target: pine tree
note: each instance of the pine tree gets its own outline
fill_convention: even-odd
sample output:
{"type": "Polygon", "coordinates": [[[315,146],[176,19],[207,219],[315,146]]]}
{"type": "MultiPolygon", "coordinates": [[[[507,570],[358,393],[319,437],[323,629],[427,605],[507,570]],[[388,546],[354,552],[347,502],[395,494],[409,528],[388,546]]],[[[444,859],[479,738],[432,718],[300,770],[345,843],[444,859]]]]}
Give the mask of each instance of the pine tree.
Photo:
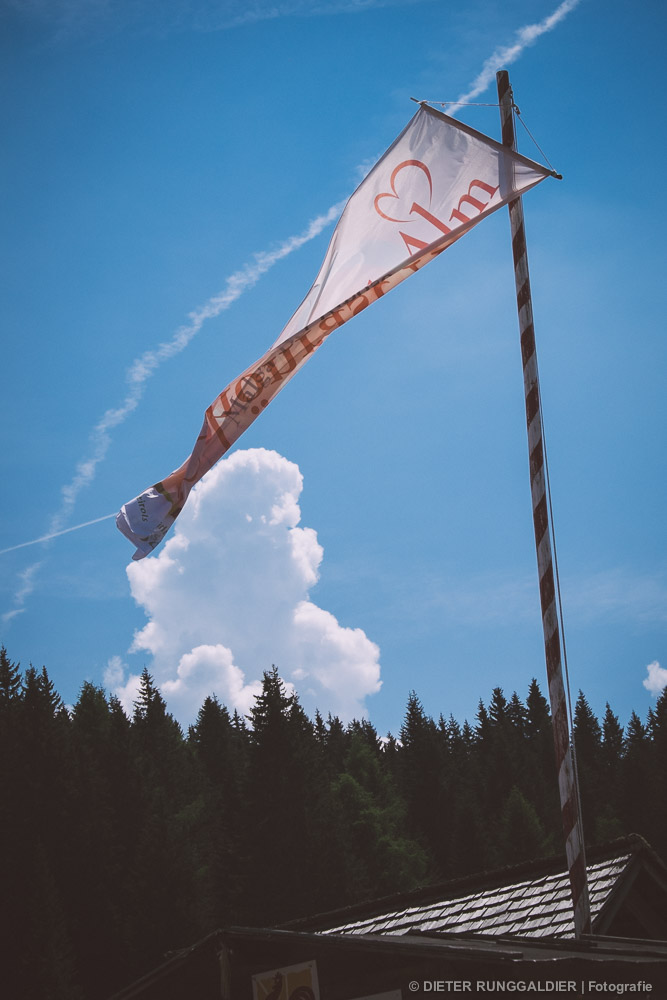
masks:
{"type": "Polygon", "coordinates": [[[24,674],[20,691],[16,689],[17,672],[5,663],[5,695],[0,728],[12,742],[4,769],[1,878],[4,902],[1,940],[4,952],[2,962],[3,983],[20,983],[20,996],[37,1000],[38,997],[53,997],[54,1000],[81,998],[72,937],[71,901],[67,876],[74,863],[71,826],[76,817],[72,756],[69,753],[69,717],[45,669],[38,672],[32,666],[24,674]],[[9,776],[5,768],[12,761],[9,776]]]}
{"type": "Polygon", "coordinates": [[[488,730],[488,716],[481,700],[477,719],[481,724],[475,732],[466,719],[462,727],[451,715],[446,727],[448,754],[448,772],[451,778],[449,790],[450,824],[451,832],[447,849],[447,863],[441,866],[445,877],[452,878],[460,875],[483,870],[490,866],[490,824],[485,805],[485,790],[480,763],[477,752],[482,738],[479,734],[488,730]]]}
{"type": "Polygon", "coordinates": [[[521,791],[535,809],[543,829],[547,835],[547,854],[555,851],[562,838],[562,829],[552,724],[547,701],[542,694],[537,682],[534,677],[530,683],[526,701],[525,738],[522,752],[523,758],[521,791]]]}
{"type": "Polygon", "coordinates": [[[494,688],[489,708],[489,713],[492,760],[489,774],[490,786],[495,792],[496,799],[505,804],[512,787],[523,783],[523,756],[522,749],[526,711],[517,694],[513,693],[511,700],[507,701],[501,688],[494,688]]]}
{"type": "Polygon", "coordinates": [[[667,852],[667,686],[659,696],[654,710],[649,713],[650,750],[647,770],[651,787],[652,816],[651,823],[653,832],[652,845],[660,852],[667,852]]]}
{"type": "Polygon", "coordinates": [[[275,667],[264,673],[262,690],[250,712],[249,780],[245,819],[250,850],[254,860],[248,897],[253,900],[253,911],[246,916],[252,922],[270,924],[307,913],[311,907],[312,890],[310,877],[317,848],[311,837],[311,823],[318,787],[313,775],[313,761],[317,759],[317,748],[313,728],[294,694],[289,694],[275,667]]]}
{"type": "Polygon", "coordinates": [[[650,761],[652,746],[647,730],[634,710],[628,722],[625,737],[625,754],[621,763],[621,781],[620,808],[622,825],[624,833],[635,832],[641,834],[656,848],[658,848],[657,831],[655,824],[655,810],[646,808],[648,802],[653,799],[654,791],[651,784],[650,769],[650,761]]]}
{"type": "Polygon", "coordinates": [[[337,778],[332,787],[333,818],[345,836],[345,866],[342,883],[345,903],[413,888],[427,877],[428,857],[417,842],[405,835],[405,804],[368,743],[359,731],[352,734],[344,773],[337,778]]]}
{"type": "MultiPolygon", "coordinates": [[[[350,745],[350,733],[339,717],[333,715],[329,712],[326,721],[318,710],[315,715],[314,734],[321,751],[321,755],[327,771],[337,774],[343,770],[345,758],[350,745]]],[[[377,735],[372,728],[369,737],[374,747],[377,741],[377,735]]],[[[361,723],[355,722],[351,725],[361,727],[361,723]]]]}
{"type": "Polygon", "coordinates": [[[516,783],[520,755],[515,751],[516,735],[513,729],[508,710],[508,705],[501,688],[494,688],[488,712],[481,703],[478,713],[477,744],[475,751],[484,793],[484,809],[491,822],[497,821],[507,799],[511,786],[516,783]]]}
{"type": "Polygon", "coordinates": [[[584,829],[588,838],[594,838],[597,823],[602,811],[602,803],[600,791],[602,767],[601,749],[602,745],[602,734],[600,725],[581,690],[576,703],[574,717],[574,733],[577,767],[579,779],[584,829]]]}
{"type": "MultiPolygon", "coordinates": [[[[0,649],[0,788],[1,802],[6,803],[17,801],[20,779],[19,775],[20,761],[19,749],[22,705],[21,696],[22,683],[19,666],[10,661],[4,645],[0,649]]],[[[1,839],[4,827],[0,822],[0,837],[1,839]]]]}
{"type": "Polygon", "coordinates": [[[28,803],[24,787],[23,731],[21,723],[21,674],[18,666],[10,661],[4,645],[0,649],[0,801],[2,805],[2,820],[0,824],[0,884],[4,901],[0,909],[0,962],[4,973],[9,975],[9,982],[19,981],[18,957],[24,947],[24,937],[28,930],[25,906],[25,866],[21,860],[25,858],[26,834],[22,820],[28,803]]]}
{"type": "Polygon", "coordinates": [[[501,815],[499,834],[500,846],[499,850],[506,865],[541,857],[549,853],[550,841],[545,832],[534,808],[515,785],[510,791],[501,815]]]}
{"type": "Polygon", "coordinates": [[[527,707],[521,701],[517,693],[513,692],[507,707],[507,716],[513,728],[515,735],[515,742],[522,742],[526,737],[528,713],[527,707]]]}
{"type": "Polygon", "coordinates": [[[372,723],[366,719],[360,720],[353,720],[348,726],[346,730],[348,737],[356,735],[365,742],[379,760],[382,755],[382,744],[378,734],[372,723]]]}
{"type": "Polygon", "coordinates": [[[241,819],[246,788],[246,742],[232,722],[226,708],[214,697],[207,697],[189,734],[189,742],[193,749],[197,770],[199,795],[195,803],[193,836],[196,846],[196,875],[197,919],[202,935],[213,928],[234,922],[243,894],[243,884],[250,867],[241,819]]]}
{"type": "Polygon", "coordinates": [[[134,816],[133,850],[128,871],[125,934],[134,946],[135,975],[139,975],[161,960],[165,951],[176,948],[185,940],[194,940],[197,932],[194,890],[195,855],[192,832],[194,821],[192,802],[193,782],[189,754],[179,725],[167,711],[165,702],[152,676],[145,667],[141,676],[138,695],[134,705],[130,735],[134,774],[137,785],[137,810],[134,816]]]}
{"type": "MultiPolygon", "coordinates": [[[[114,779],[114,764],[118,750],[112,713],[104,691],[86,681],[72,710],[70,733],[76,790],[76,798],[70,820],[70,835],[74,849],[74,861],[68,874],[68,903],[78,969],[85,996],[92,998],[100,995],[99,969],[105,963],[110,942],[122,939],[122,892],[128,855],[124,838],[124,816],[128,805],[129,789],[124,785],[120,789],[114,779]]],[[[110,970],[105,988],[121,985],[125,977],[122,966],[110,970]]]]}
{"type": "Polygon", "coordinates": [[[397,772],[401,794],[407,806],[408,829],[410,836],[421,844],[426,853],[434,857],[441,870],[446,866],[449,839],[451,835],[450,821],[449,792],[446,771],[446,760],[437,726],[426,714],[416,693],[412,691],[409,696],[403,724],[400,731],[401,750],[397,762],[397,772]]]}
{"type": "Polygon", "coordinates": [[[3,645],[0,649],[0,718],[20,701],[21,683],[21,676],[19,666],[11,662],[8,657],[6,649],[3,645]]]}
{"type": "MultiPolygon", "coordinates": [[[[267,924],[410,888],[438,876],[453,877],[550,852],[562,842],[550,714],[536,681],[531,682],[525,707],[515,692],[507,702],[500,687],[494,690],[487,708],[481,700],[475,727],[440,716],[436,725],[411,691],[399,737],[381,740],[371,722],[316,715],[313,723],[275,669],[267,673],[248,719],[207,697],[185,740],[150,673],[144,669],[131,720],[117,699],[86,682],[72,711],[67,711],[46,670],[29,667],[23,677],[3,647],[0,651],[0,793],[5,809],[0,831],[0,880],[6,900],[1,930],[3,982],[20,975],[22,999],[97,1000],[156,965],[169,949],[181,947],[225,923],[267,924]]],[[[575,727],[588,838],[597,840],[634,829],[644,833],[660,854],[667,850],[667,693],[662,693],[644,726],[634,712],[625,732],[608,704],[601,726],[581,693],[577,702],[575,727]]]]}
{"type": "Polygon", "coordinates": [[[530,682],[526,705],[526,712],[525,727],[526,735],[529,741],[536,742],[546,731],[551,737],[551,721],[548,703],[541,692],[537,681],[534,677],[530,682]]]}
{"type": "Polygon", "coordinates": [[[395,784],[398,780],[397,775],[401,750],[398,741],[390,731],[384,741],[383,750],[383,756],[385,763],[383,769],[395,784]]]}
{"type": "Polygon", "coordinates": [[[611,840],[623,834],[623,826],[621,820],[622,803],[621,766],[625,749],[623,729],[607,701],[602,727],[602,741],[600,753],[600,791],[601,808],[595,830],[595,839],[600,842],[611,840]]]}

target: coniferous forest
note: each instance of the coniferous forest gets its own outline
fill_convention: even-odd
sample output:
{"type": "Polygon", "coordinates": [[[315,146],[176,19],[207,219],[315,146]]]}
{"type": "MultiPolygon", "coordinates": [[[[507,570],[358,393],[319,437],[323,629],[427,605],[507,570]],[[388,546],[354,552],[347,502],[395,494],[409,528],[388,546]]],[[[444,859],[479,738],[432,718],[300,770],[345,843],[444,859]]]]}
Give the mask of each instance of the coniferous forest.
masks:
{"type": "MultiPolygon", "coordinates": [[[[145,670],[131,719],[114,697],[86,681],[74,706],[67,710],[45,669],[21,669],[0,650],[0,784],[1,790],[2,982],[24,1000],[101,1000],[160,963],[168,951],[186,946],[222,925],[271,925],[365,899],[561,851],[560,817],[548,705],[535,680],[523,700],[496,687],[471,724],[450,717],[429,718],[415,692],[410,694],[399,734],[381,739],[370,722],[307,716],[274,669],[264,675],[263,689],[246,719],[209,696],[186,734],[172,717],[151,675],[145,670]]],[[[576,703],[575,732],[587,842],[600,843],[629,832],[641,833],[663,858],[667,851],[667,690],[643,723],[634,712],[624,731],[609,705],[600,722],[581,693],[576,703]]]]}

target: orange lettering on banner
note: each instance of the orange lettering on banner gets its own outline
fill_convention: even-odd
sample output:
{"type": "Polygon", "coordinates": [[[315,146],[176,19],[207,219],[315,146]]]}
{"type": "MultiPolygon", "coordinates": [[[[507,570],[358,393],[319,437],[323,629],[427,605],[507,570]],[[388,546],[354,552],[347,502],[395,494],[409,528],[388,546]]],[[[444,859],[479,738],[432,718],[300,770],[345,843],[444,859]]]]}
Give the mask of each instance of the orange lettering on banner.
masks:
{"type": "Polygon", "coordinates": [[[429,189],[429,201],[432,195],[432,180],[431,175],[426,165],[421,161],[413,159],[409,159],[398,164],[394,169],[390,178],[390,182],[391,192],[383,192],[376,196],[374,200],[374,208],[381,217],[391,222],[405,222],[410,220],[396,218],[387,214],[379,207],[379,203],[384,199],[390,199],[398,203],[396,207],[399,207],[401,198],[396,189],[396,179],[399,173],[406,167],[416,167],[422,171],[427,178],[429,189]]]}
{"type": "Polygon", "coordinates": [[[498,187],[493,188],[489,185],[482,181],[476,179],[471,182],[468,189],[468,193],[460,198],[458,203],[458,207],[454,209],[450,217],[451,222],[454,218],[463,223],[467,223],[472,216],[468,217],[460,211],[462,204],[467,203],[477,210],[480,214],[498,189],[498,187]],[[472,187],[477,187],[486,192],[489,196],[486,202],[482,202],[471,195],[472,187]]]}
{"type": "Polygon", "coordinates": [[[352,316],[356,316],[370,304],[370,301],[366,295],[361,295],[353,301],[350,306],[352,316]]]}
{"type": "MultiPolygon", "coordinates": [[[[364,293],[358,293],[321,319],[315,326],[308,328],[285,345],[279,345],[268,359],[253,371],[247,372],[222,392],[206,411],[207,423],[224,451],[228,450],[232,444],[222,428],[231,420],[237,429],[231,436],[234,441],[242,429],[239,418],[246,409],[255,414],[268,404],[268,400],[259,398],[269,385],[276,386],[294,371],[336,329],[366,308],[373,299],[379,299],[411,272],[415,272],[445,249],[440,247],[423,255],[415,262],[404,265],[396,275],[384,278],[371,285],[364,293]]],[[[467,224],[474,213],[481,213],[499,188],[474,178],[449,219],[467,224]],[[488,196],[486,202],[474,195],[473,190],[488,196]],[[469,217],[462,211],[464,204],[473,210],[469,217]]],[[[400,199],[395,187],[396,175],[405,167],[414,166],[424,170],[431,188],[431,178],[427,168],[419,161],[409,160],[400,164],[391,174],[391,190],[376,198],[375,207],[379,214],[389,221],[400,222],[379,210],[378,201],[382,198],[400,199]]],[[[420,216],[441,233],[448,235],[453,231],[426,208],[415,202],[410,209],[410,214],[420,216]]],[[[429,243],[398,230],[410,255],[428,249],[429,243]]],[[[270,399],[276,390],[272,389],[269,393],[270,399]]]]}
{"type": "Polygon", "coordinates": [[[319,328],[327,335],[342,325],[343,325],[346,320],[341,316],[340,311],[336,310],[328,314],[327,314],[319,324],[319,328]]]}
{"type": "Polygon", "coordinates": [[[386,293],[389,289],[390,291],[393,286],[389,280],[385,278],[373,285],[372,289],[377,299],[378,299],[386,293]],[[385,289],[382,287],[385,282],[389,282],[389,288],[385,289]]]}
{"type": "Polygon", "coordinates": [[[418,239],[410,236],[399,230],[399,234],[402,238],[410,255],[426,248],[429,244],[424,241],[418,239]]]}
{"type": "MultiPolygon", "coordinates": [[[[231,414],[231,408],[217,410],[217,404],[221,403],[222,396],[226,396],[226,389],[207,409],[205,415],[205,424],[207,424],[226,450],[232,446],[222,429],[223,420],[231,414]]],[[[201,433],[197,441],[197,445],[206,438],[201,433]]]]}
{"type": "Polygon", "coordinates": [[[232,406],[229,401],[227,393],[230,387],[227,387],[213,402],[208,408],[206,412],[210,417],[211,422],[216,426],[226,416],[230,415],[232,411],[232,406]]]}
{"type": "MultiPolygon", "coordinates": [[[[349,228],[339,222],[316,283],[272,347],[227,386],[206,410],[202,430],[188,459],[163,482],[124,506],[117,522],[120,530],[138,545],[134,558],[141,558],[154,548],[182,507],[192,486],[226,453],[286,383],[331,333],[433,259],[508,198],[501,194],[497,166],[507,169],[498,152],[481,157],[473,144],[469,152],[463,139],[452,144],[445,137],[442,149],[437,133],[422,129],[424,108],[417,120],[415,142],[407,134],[377,165],[381,180],[375,172],[353,212],[349,228]],[[427,164],[417,159],[401,159],[409,150],[433,159],[433,177],[427,164]],[[499,182],[495,187],[477,177],[467,181],[474,169],[499,182]],[[454,161],[447,162],[447,150],[455,149],[454,161]],[[312,320],[302,327],[304,313],[312,320]],[[346,290],[353,293],[340,301],[346,290]]],[[[516,179],[517,195],[539,181],[547,172],[536,169],[516,179]]]]}
{"type": "Polygon", "coordinates": [[[285,348],[272,359],[267,360],[266,364],[271,374],[271,380],[279,382],[296,368],[297,363],[292,354],[290,348],[285,348]],[[283,359],[287,359],[287,369],[281,373],[278,368],[278,361],[282,361],[283,359]]]}
{"type": "Polygon", "coordinates": [[[234,390],[237,397],[244,403],[250,403],[261,393],[264,383],[263,377],[259,371],[256,371],[250,375],[244,375],[237,381],[234,390]]]}
{"type": "MultiPolygon", "coordinates": [[[[482,212],[498,189],[475,177],[469,186],[467,193],[461,196],[448,221],[455,221],[464,224],[468,223],[472,217],[465,214],[462,210],[463,205],[468,205],[478,213],[482,212]],[[471,194],[475,187],[489,196],[485,202],[471,194]]],[[[423,171],[428,181],[430,194],[432,195],[432,179],[429,171],[425,164],[418,160],[411,159],[401,162],[392,172],[390,178],[390,191],[382,192],[374,198],[374,208],[381,217],[393,223],[406,223],[412,220],[393,217],[380,207],[380,203],[390,198],[398,207],[401,197],[396,188],[396,177],[405,167],[416,167],[423,171]]],[[[451,228],[438,218],[428,209],[414,201],[409,211],[408,215],[418,215],[446,236],[452,232],[451,228]]],[[[410,255],[425,249],[429,244],[400,230],[398,231],[410,255]]]]}
{"type": "MultiPolygon", "coordinates": [[[[451,229],[438,219],[429,211],[416,203],[413,204],[410,210],[410,214],[416,213],[425,219],[441,232],[446,235],[450,233],[451,229]]],[[[428,244],[424,244],[426,247],[428,244]]]]}
{"type": "Polygon", "coordinates": [[[216,430],[216,435],[225,450],[225,451],[231,449],[231,442],[229,442],[221,427],[218,426],[216,430]]]}
{"type": "Polygon", "coordinates": [[[319,334],[314,343],[309,340],[310,329],[305,332],[299,339],[299,343],[303,346],[306,355],[311,354],[315,349],[321,345],[326,335],[319,334]]]}

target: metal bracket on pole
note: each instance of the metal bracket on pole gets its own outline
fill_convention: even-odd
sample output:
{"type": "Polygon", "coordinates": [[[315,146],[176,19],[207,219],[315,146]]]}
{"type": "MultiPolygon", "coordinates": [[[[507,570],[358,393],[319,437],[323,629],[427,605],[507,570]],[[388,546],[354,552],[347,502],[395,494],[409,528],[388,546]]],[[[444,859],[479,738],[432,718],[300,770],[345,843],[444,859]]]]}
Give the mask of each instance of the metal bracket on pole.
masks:
{"type": "MultiPolygon", "coordinates": [[[[590,907],[577,779],[570,736],[561,658],[560,622],[556,600],[551,540],[552,532],[547,492],[541,403],[522,201],[520,195],[508,204],[510,218],[523,368],[530,469],[530,479],[547,673],[558,777],[563,828],[574,912],[575,934],[577,938],[591,931],[590,907]]],[[[503,145],[516,150],[513,112],[513,97],[507,71],[496,73],[500,109],[503,145]]]]}

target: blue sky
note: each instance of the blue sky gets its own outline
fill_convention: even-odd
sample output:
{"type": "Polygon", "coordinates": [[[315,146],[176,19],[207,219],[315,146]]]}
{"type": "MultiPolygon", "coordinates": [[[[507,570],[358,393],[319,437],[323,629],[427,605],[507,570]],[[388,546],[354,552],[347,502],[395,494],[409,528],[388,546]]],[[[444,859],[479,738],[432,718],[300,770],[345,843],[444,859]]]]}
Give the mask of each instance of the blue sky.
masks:
{"type": "MultiPolygon", "coordinates": [[[[275,663],[310,708],[368,715],[382,732],[398,730],[409,690],[416,689],[429,713],[471,718],[495,685],[524,697],[533,675],[546,687],[528,481],[521,366],[507,213],[499,211],[425,269],[335,334],[213,472],[173,547],[126,571],[132,551],[110,518],[35,545],[14,547],[110,514],[187,457],[212,398],[272,343],[314,279],[332,231],[331,213],[414,113],[409,97],[448,102],[467,94],[502,50],[522,116],[564,180],[547,180],[524,198],[571,684],[602,714],[607,699],[625,723],[633,707],[643,718],[667,676],[664,265],[664,6],[655,2],[511,0],[507,2],[284,2],[3,0],[2,17],[3,243],[2,517],[0,521],[0,636],[13,660],[47,667],[63,697],[71,703],[85,678],[118,691],[129,704],[143,665],[155,673],[176,716],[187,723],[210,689],[231,705],[248,706],[263,670],[275,663]]],[[[458,116],[494,137],[500,135],[497,107],[463,107],[458,116]]],[[[541,158],[520,126],[520,151],[541,158]]],[[[496,101],[494,81],[474,100],[496,101]]]]}

